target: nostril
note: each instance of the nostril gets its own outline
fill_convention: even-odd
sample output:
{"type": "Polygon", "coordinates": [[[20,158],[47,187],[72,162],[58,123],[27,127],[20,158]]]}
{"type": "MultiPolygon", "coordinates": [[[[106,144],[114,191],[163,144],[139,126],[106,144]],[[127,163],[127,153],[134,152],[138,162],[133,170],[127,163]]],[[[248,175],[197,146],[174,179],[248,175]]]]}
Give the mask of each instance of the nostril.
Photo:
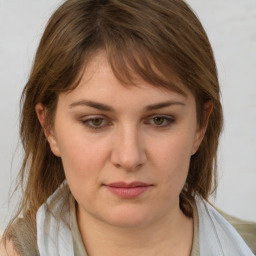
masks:
{"type": "Polygon", "coordinates": [[[117,163],[114,163],[114,164],[117,168],[121,168],[121,165],[117,163]]]}

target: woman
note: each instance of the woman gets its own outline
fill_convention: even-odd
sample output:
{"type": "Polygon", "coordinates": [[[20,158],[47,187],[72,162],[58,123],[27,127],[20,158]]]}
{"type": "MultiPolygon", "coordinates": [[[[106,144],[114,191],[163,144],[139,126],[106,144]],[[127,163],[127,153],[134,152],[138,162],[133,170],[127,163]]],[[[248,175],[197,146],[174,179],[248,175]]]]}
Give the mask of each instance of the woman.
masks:
{"type": "Polygon", "coordinates": [[[22,201],[15,217],[5,231],[1,253],[24,255],[197,255],[254,255],[231,225],[206,201],[216,187],[216,170],[218,141],[222,126],[222,110],[219,95],[219,84],[212,49],[202,26],[187,4],[180,0],[143,0],[139,1],[117,0],[67,0],[52,16],[41,40],[29,80],[24,89],[20,131],[25,153],[23,164],[20,173],[20,182],[24,189],[22,201]],[[17,218],[22,212],[23,218],[17,218]]]}

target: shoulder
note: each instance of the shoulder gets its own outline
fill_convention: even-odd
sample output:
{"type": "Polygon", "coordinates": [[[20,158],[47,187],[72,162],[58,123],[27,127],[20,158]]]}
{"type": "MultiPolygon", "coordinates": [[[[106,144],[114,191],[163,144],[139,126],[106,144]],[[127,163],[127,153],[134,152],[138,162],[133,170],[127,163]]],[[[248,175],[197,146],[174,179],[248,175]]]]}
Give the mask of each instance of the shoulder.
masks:
{"type": "Polygon", "coordinates": [[[1,245],[0,256],[8,255],[12,256],[21,255],[39,255],[37,245],[36,231],[36,227],[34,221],[29,217],[25,217],[27,218],[20,218],[15,221],[12,225],[8,227],[5,235],[6,243],[2,242],[1,241],[1,245]]]}
{"type": "Polygon", "coordinates": [[[217,255],[221,254],[228,255],[236,256],[245,255],[254,255],[239,233],[236,230],[214,207],[204,200],[200,198],[196,198],[196,205],[198,210],[199,222],[199,233],[200,253],[202,250],[202,255],[207,255],[207,252],[209,252],[209,248],[213,248],[211,250],[217,255]]]}
{"type": "Polygon", "coordinates": [[[4,243],[2,240],[0,243],[0,256],[20,256],[14,248],[14,246],[12,240],[7,240],[5,244],[4,243]]]}
{"type": "Polygon", "coordinates": [[[254,253],[256,253],[256,224],[255,222],[243,220],[236,217],[230,215],[218,209],[216,210],[233,226],[243,239],[253,252],[254,253]]]}

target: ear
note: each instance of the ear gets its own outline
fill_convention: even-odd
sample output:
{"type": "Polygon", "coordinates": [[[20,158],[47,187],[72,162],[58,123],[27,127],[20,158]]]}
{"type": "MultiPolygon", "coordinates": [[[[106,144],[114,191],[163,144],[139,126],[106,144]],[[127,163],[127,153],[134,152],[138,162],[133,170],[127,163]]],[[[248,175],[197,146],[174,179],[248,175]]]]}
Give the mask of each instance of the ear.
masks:
{"type": "Polygon", "coordinates": [[[54,137],[54,132],[52,128],[47,125],[46,120],[47,110],[45,106],[41,103],[37,103],[39,104],[36,104],[35,108],[38,119],[41,125],[44,132],[46,138],[50,146],[52,153],[57,156],[60,157],[60,152],[58,144],[55,135],[54,137]]]}
{"type": "Polygon", "coordinates": [[[205,133],[207,129],[209,118],[213,108],[213,103],[212,101],[208,101],[204,106],[204,116],[203,125],[199,125],[199,123],[197,129],[195,136],[195,138],[192,150],[191,155],[194,155],[197,151],[204,137],[205,133]]]}

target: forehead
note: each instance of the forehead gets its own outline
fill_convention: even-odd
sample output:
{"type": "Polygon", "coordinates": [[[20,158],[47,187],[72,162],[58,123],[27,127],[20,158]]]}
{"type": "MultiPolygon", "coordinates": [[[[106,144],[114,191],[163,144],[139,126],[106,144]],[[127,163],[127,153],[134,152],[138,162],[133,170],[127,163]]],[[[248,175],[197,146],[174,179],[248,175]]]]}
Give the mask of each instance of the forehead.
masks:
{"type": "Polygon", "coordinates": [[[156,86],[149,83],[136,75],[134,75],[133,84],[124,84],[118,79],[116,77],[104,54],[98,54],[86,65],[82,74],[80,82],[75,89],[67,93],[60,95],[61,101],[66,105],[73,106],[82,101],[92,101],[100,103],[104,103],[115,108],[128,108],[133,109],[134,106],[141,108],[151,104],[155,104],[172,101],[173,102],[186,102],[188,98],[194,98],[186,87],[181,84],[180,85],[174,77],[173,82],[176,86],[180,86],[185,93],[180,93],[174,90],[160,86],[156,86]]]}
{"type": "Polygon", "coordinates": [[[80,80],[76,91],[80,90],[86,87],[87,90],[92,90],[96,91],[100,89],[102,90],[107,89],[107,84],[115,84],[125,88],[131,88],[133,87],[143,89],[145,93],[151,88],[156,88],[156,90],[164,92],[174,92],[182,95],[185,97],[190,93],[189,89],[185,86],[174,72],[169,71],[168,77],[164,77],[164,76],[152,63],[151,69],[152,73],[148,72],[149,77],[145,76],[143,77],[138,74],[137,70],[128,63],[126,63],[125,67],[120,67],[120,70],[115,64],[117,63],[111,63],[106,55],[105,51],[99,51],[91,57],[85,64],[80,75],[80,80]],[[158,79],[159,83],[156,82],[158,79]]]}

